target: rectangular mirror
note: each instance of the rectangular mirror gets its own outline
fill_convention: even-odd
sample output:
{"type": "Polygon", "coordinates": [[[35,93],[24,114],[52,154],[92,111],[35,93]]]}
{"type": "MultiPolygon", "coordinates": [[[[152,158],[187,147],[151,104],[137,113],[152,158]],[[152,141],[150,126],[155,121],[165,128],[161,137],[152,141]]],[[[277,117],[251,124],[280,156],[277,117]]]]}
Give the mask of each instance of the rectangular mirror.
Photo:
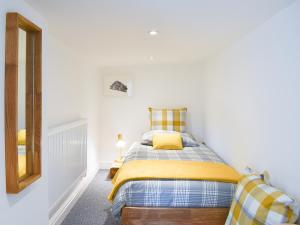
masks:
{"type": "Polygon", "coordinates": [[[35,181],[41,176],[41,108],[42,104],[41,79],[41,44],[42,32],[40,28],[22,16],[17,13],[7,13],[6,24],[6,64],[5,85],[6,127],[6,185],[8,193],[18,193],[35,181]]]}

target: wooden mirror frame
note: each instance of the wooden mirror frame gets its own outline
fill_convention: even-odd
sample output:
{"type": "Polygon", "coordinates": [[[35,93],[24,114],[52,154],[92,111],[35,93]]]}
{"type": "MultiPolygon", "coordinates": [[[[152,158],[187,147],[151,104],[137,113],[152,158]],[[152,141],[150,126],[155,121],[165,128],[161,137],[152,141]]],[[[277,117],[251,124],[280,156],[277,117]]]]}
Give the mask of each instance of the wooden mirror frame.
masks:
{"type": "Polygon", "coordinates": [[[15,194],[24,189],[41,177],[41,139],[42,117],[42,30],[33,23],[17,13],[7,13],[6,18],[6,38],[5,61],[5,134],[6,168],[6,187],[7,193],[15,194]],[[34,42],[28,41],[26,43],[26,114],[26,130],[31,127],[30,131],[26,133],[26,140],[32,140],[27,137],[33,137],[33,141],[27,141],[26,146],[26,173],[29,175],[22,179],[19,177],[18,158],[18,72],[19,28],[23,29],[26,33],[27,40],[31,40],[34,36],[34,42]],[[33,112],[28,114],[29,107],[33,107],[30,112],[33,112]],[[28,146],[32,147],[28,151],[28,146]]]}

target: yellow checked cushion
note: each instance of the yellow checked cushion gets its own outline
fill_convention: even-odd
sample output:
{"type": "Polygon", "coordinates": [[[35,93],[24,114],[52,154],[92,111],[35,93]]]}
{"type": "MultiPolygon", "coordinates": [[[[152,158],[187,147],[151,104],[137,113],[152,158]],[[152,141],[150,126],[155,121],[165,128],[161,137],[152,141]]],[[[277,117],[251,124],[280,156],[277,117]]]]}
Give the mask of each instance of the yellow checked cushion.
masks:
{"type": "Polygon", "coordinates": [[[165,130],[181,132],[185,132],[186,130],[186,118],[187,108],[171,109],[159,109],[149,108],[150,114],[150,118],[151,130],[165,130]]]}
{"type": "Polygon", "coordinates": [[[153,148],[155,149],[174,150],[181,150],[183,149],[182,138],[180,134],[178,133],[158,133],[153,135],[153,148]]]}
{"type": "Polygon", "coordinates": [[[26,130],[25,129],[21,129],[20,131],[19,129],[18,136],[18,145],[26,145],[26,130]]]}
{"type": "Polygon", "coordinates": [[[261,176],[253,174],[245,176],[239,181],[234,199],[233,200],[228,217],[226,221],[225,225],[266,225],[264,224],[275,225],[285,223],[293,223],[297,220],[299,212],[299,208],[296,202],[287,195],[275,188],[265,183],[261,176]]]}

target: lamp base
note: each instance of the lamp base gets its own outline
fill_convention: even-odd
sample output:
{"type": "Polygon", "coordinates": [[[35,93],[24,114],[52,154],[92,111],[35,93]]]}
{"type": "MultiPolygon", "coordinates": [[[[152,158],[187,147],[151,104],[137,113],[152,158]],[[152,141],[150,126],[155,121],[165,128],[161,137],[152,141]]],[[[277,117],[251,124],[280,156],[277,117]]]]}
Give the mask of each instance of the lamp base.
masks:
{"type": "Polygon", "coordinates": [[[113,162],[119,163],[123,163],[124,161],[124,157],[121,157],[117,159],[113,162]]]}

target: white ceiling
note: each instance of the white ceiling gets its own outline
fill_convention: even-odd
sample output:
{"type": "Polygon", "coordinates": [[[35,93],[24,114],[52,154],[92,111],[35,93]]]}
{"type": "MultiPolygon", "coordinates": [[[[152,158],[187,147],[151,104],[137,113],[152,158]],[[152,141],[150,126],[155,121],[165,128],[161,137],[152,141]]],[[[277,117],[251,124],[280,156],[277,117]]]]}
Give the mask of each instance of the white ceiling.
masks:
{"type": "Polygon", "coordinates": [[[118,65],[160,63],[173,63],[197,61],[229,45],[288,5],[295,0],[26,0],[44,16],[49,22],[49,29],[56,36],[79,53],[85,56],[90,60],[101,65],[118,65]],[[151,37],[146,33],[151,29],[158,29],[159,35],[155,37],[151,37]],[[152,55],[154,60],[149,60],[152,55]]]}

